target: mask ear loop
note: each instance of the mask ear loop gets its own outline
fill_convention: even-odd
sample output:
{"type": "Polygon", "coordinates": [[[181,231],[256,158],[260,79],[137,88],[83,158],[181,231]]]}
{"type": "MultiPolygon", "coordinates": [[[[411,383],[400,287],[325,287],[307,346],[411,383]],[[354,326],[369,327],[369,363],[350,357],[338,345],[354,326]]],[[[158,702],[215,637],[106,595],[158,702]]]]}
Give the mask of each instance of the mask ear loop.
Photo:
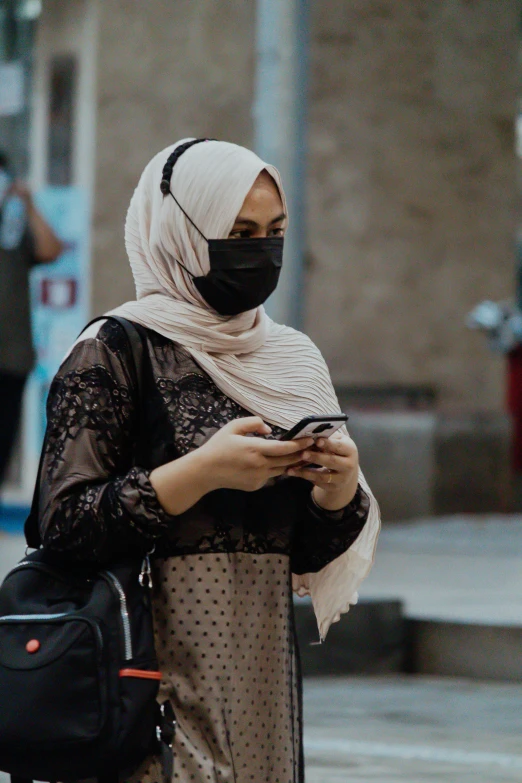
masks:
{"type": "MultiPolygon", "coordinates": [[[[208,241],[204,235],[179,203],[168,186],[168,187],[168,191],[179,208],[185,216],[206,242],[208,243],[208,241]]],[[[194,279],[196,276],[178,259],[175,261],[194,279]]],[[[168,180],[162,180],[162,186],[166,181],[168,185],[168,180]]],[[[162,192],[166,195],[165,191],[162,187],[162,192]]]]}
{"type": "MultiPolygon", "coordinates": [[[[197,144],[211,139],[196,139],[178,146],[170,155],[163,169],[162,178],[160,185],[160,189],[164,196],[170,194],[178,207],[190,223],[207,243],[209,242],[203,233],[186,212],[174,195],[170,187],[170,182],[174,165],[182,154],[188,149],[197,144]]],[[[193,280],[196,276],[178,259],[176,259],[177,263],[183,268],[193,280]]]]}
{"type": "Polygon", "coordinates": [[[170,194],[179,208],[192,225],[206,242],[208,241],[204,234],[194,222],[181,205],[172,192],[170,186],[170,182],[174,165],[182,154],[188,149],[196,144],[214,139],[196,139],[178,146],[170,155],[163,169],[162,178],[160,185],[161,192],[165,195],[170,194]]]}
{"type": "MultiPolygon", "coordinates": [[[[172,197],[179,208],[192,225],[198,232],[204,240],[208,243],[207,239],[202,232],[186,212],[176,198],[170,189],[170,185],[168,192],[172,197]]],[[[167,180],[162,180],[162,183],[166,181],[167,180]]]]}

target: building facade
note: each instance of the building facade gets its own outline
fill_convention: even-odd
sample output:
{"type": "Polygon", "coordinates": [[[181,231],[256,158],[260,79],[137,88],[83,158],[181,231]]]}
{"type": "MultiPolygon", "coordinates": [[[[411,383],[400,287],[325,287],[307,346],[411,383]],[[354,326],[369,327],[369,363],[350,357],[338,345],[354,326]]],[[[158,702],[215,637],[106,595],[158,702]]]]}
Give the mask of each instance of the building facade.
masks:
{"type": "MultiPolygon", "coordinates": [[[[311,1],[307,179],[305,319],[302,325],[323,351],[365,451],[370,475],[381,489],[390,518],[458,508],[460,501],[445,506],[444,495],[460,497],[465,508],[474,502],[465,489],[472,466],[467,455],[446,446],[451,441],[480,441],[476,485],[492,484],[479,505],[493,508],[505,505],[508,431],[504,413],[505,359],[490,354],[479,337],[465,328],[466,313],[480,300],[513,297],[516,200],[514,124],[517,107],[518,5],[514,0],[404,0],[311,1]],[[394,500],[398,478],[387,464],[386,448],[405,472],[412,471],[415,478],[408,502],[394,500]],[[463,482],[448,480],[462,464],[463,482]],[[487,458],[492,452],[498,457],[492,474],[487,458]]],[[[207,135],[249,145],[253,143],[256,2],[208,0],[43,0],[35,29],[29,145],[30,179],[37,190],[49,185],[53,151],[67,150],[68,182],[83,191],[89,217],[88,258],[80,283],[90,303],[83,315],[99,314],[134,295],[123,242],[124,215],[142,168],[155,152],[181,137],[207,135]],[[57,81],[70,93],[62,125],[53,131],[52,90],[57,81]]]]}

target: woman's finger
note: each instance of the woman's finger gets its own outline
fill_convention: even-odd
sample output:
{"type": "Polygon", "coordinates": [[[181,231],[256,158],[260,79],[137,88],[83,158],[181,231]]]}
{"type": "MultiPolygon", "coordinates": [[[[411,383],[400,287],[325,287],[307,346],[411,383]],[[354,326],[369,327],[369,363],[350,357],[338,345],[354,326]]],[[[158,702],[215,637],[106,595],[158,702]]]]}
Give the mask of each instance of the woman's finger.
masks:
{"type": "Polygon", "coordinates": [[[310,447],[313,443],[313,439],[309,438],[289,441],[273,440],[267,440],[252,438],[250,444],[255,444],[261,454],[267,457],[281,457],[293,454],[300,453],[305,449],[310,447]]]}
{"type": "Polygon", "coordinates": [[[270,434],[272,430],[269,425],[264,422],[259,416],[249,416],[236,419],[229,422],[226,426],[230,432],[240,435],[255,434],[270,434]]]}
{"type": "Polygon", "coordinates": [[[357,448],[355,442],[350,438],[346,436],[342,436],[338,438],[331,437],[333,438],[325,439],[318,439],[316,446],[321,452],[335,454],[342,456],[351,456],[352,454],[357,453],[357,448]]]}
{"type": "Polygon", "coordinates": [[[312,469],[302,467],[304,468],[290,468],[287,472],[288,475],[295,476],[306,479],[316,485],[323,487],[333,486],[338,484],[340,480],[340,475],[336,472],[321,468],[322,469],[312,469]]]}
{"type": "Polygon", "coordinates": [[[285,466],[281,466],[279,467],[269,468],[268,473],[269,477],[272,478],[280,476],[284,476],[288,475],[288,468],[284,467],[285,466]]]}
{"type": "Polygon", "coordinates": [[[306,462],[309,462],[331,470],[342,472],[351,469],[345,457],[332,453],[328,454],[320,451],[309,451],[302,454],[301,458],[306,462]]]}
{"type": "Polygon", "coordinates": [[[269,469],[281,467],[284,468],[291,466],[295,466],[303,462],[303,456],[301,452],[297,454],[288,455],[277,457],[267,457],[269,469]]]}

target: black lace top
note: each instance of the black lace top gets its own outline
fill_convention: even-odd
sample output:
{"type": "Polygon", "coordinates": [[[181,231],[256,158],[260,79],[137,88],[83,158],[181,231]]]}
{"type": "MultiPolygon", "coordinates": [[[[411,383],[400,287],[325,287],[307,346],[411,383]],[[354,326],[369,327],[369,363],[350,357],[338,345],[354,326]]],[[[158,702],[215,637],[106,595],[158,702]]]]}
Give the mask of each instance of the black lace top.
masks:
{"type": "Polygon", "coordinates": [[[360,488],[352,504],[340,512],[326,512],[312,503],[309,483],[300,478],[280,477],[254,493],[223,489],[211,492],[187,512],[173,518],[161,508],[149,480],[149,471],[198,447],[229,420],[251,414],[221,392],[184,349],[153,331],[141,329],[145,345],[145,388],[143,404],[146,438],[136,454],[140,415],[138,397],[132,370],[132,359],[125,332],[117,323],[106,321],[95,338],[78,343],[63,364],[50,387],[43,478],[41,487],[42,533],[46,544],[80,559],[103,560],[132,548],[150,549],[155,545],[155,556],[213,552],[288,553],[294,573],[316,572],[342,553],[354,542],[366,521],[369,501],[360,488]]]}

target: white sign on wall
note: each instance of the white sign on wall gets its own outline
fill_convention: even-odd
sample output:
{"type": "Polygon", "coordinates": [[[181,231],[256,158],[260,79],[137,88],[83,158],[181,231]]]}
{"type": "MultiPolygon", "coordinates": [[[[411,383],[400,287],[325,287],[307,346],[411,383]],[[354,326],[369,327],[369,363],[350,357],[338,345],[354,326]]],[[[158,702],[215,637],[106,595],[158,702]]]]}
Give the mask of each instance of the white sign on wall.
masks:
{"type": "Polygon", "coordinates": [[[0,116],[12,116],[21,113],[24,108],[24,70],[22,62],[9,62],[5,63],[0,63],[0,116]]]}

